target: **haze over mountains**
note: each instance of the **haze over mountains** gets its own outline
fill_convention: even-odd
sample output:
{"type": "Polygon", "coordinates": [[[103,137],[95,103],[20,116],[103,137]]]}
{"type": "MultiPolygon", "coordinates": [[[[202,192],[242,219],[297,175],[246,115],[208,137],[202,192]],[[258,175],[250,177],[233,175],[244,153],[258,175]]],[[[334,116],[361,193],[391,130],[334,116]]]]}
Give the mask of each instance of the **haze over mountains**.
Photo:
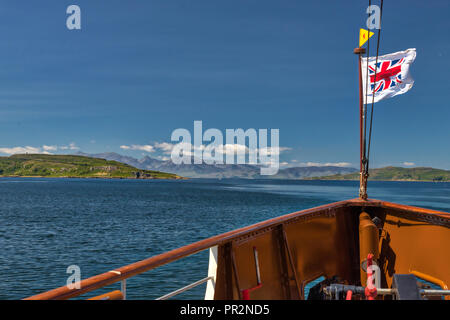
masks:
{"type": "Polygon", "coordinates": [[[274,179],[300,179],[314,177],[328,176],[338,174],[345,174],[357,172],[358,170],[354,168],[333,166],[321,166],[295,167],[280,169],[277,175],[269,176],[260,176],[260,167],[255,165],[241,164],[217,164],[213,165],[203,164],[186,164],[176,165],[169,160],[165,161],[146,156],[140,159],[122,155],[113,152],[107,153],[90,154],[79,152],[77,154],[109,160],[113,160],[127,164],[140,169],[149,170],[153,170],[172,173],[185,177],[192,178],[240,178],[253,179],[257,178],[274,179]]]}

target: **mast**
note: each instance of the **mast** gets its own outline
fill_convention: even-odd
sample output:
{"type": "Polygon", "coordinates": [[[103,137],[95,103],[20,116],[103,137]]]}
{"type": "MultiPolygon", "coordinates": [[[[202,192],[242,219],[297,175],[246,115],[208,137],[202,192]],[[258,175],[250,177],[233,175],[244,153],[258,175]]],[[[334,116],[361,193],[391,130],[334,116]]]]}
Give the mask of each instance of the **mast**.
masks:
{"type": "Polygon", "coordinates": [[[367,182],[368,174],[366,169],[365,150],[365,140],[364,119],[365,113],[364,109],[363,92],[362,81],[362,77],[361,56],[366,52],[365,48],[358,47],[354,49],[354,54],[358,54],[359,74],[359,107],[360,129],[360,182],[359,197],[363,200],[367,200],[367,182]]]}

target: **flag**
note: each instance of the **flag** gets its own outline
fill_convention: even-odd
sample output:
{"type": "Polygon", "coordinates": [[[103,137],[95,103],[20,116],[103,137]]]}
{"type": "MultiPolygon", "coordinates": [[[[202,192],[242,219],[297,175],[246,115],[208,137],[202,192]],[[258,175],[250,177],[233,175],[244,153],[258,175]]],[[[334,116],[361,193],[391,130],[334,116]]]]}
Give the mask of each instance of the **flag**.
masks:
{"type": "Polygon", "coordinates": [[[361,28],[360,30],[359,41],[359,47],[362,47],[368,39],[374,35],[374,33],[367,30],[361,28]]]}
{"type": "Polygon", "coordinates": [[[366,88],[367,90],[367,101],[364,103],[369,104],[375,102],[401,94],[405,93],[411,89],[414,83],[409,71],[410,67],[416,56],[416,49],[414,48],[378,57],[378,60],[376,64],[376,57],[361,58],[362,77],[363,79],[362,83],[363,87],[364,99],[366,96],[366,88]]]}

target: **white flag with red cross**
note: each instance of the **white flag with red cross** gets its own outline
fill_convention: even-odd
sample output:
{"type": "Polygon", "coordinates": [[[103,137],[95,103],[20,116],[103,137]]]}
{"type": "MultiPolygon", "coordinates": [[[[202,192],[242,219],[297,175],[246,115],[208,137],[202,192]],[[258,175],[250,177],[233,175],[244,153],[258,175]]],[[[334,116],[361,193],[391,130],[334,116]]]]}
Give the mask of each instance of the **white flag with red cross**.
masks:
{"type": "Polygon", "coordinates": [[[411,89],[414,83],[409,71],[410,67],[416,56],[416,48],[398,52],[381,56],[379,56],[377,61],[376,57],[362,58],[361,62],[363,83],[364,103],[369,104],[375,102],[401,94],[405,93],[411,89]]]}

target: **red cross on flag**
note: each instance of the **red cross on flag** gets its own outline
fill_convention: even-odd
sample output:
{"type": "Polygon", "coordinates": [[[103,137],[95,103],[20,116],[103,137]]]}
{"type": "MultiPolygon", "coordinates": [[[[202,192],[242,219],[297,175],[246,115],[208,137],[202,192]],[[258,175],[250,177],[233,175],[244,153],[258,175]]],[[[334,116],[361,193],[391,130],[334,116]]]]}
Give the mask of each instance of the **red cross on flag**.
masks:
{"type": "Polygon", "coordinates": [[[366,105],[372,103],[372,101],[377,102],[381,100],[405,93],[412,88],[414,81],[411,76],[409,70],[410,66],[415,59],[416,55],[416,49],[414,48],[378,57],[378,61],[376,61],[376,57],[362,58],[361,61],[364,97],[367,97],[366,105]],[[366,96],[366,88],[368,92],[366,96]],[[368,61],[368,68],[367,65],[367,59],[368,61]]]}

